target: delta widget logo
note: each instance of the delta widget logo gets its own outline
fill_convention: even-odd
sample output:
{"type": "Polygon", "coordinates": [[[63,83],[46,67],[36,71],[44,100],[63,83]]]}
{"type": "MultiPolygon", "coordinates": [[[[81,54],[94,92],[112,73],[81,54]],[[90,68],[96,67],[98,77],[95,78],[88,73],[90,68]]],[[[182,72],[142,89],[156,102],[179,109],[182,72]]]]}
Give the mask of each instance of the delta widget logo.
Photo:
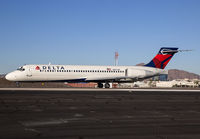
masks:
{"type": "Polygon", "coordinates": [[[40,67],[38,66],[36,66],[35,70],[40,70],[40,67]]]}

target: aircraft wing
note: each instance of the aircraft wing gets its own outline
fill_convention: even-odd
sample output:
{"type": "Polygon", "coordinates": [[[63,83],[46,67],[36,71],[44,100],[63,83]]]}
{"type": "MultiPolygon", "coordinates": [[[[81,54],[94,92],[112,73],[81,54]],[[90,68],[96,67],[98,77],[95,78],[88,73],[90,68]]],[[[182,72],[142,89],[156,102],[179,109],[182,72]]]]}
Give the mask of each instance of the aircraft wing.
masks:
{"type": "Polygon", "coordinates": [[[114,82],[132,82],[138,80],[136,78],[132,78],[125,76],[121,76],[119,77],[106,77],[92,78],[88,78],[84,81],[88,81],[89,83],[89,81],[96,82],[107,82],[105,81],[114,82]]]}

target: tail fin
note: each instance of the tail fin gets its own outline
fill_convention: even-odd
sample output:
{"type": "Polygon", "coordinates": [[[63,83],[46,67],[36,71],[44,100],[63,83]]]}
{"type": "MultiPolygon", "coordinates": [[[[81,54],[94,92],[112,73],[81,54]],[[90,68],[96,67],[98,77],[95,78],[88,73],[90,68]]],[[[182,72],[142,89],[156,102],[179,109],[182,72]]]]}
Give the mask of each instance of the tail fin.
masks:
{"type": "Polygon", "coordinates": [[[174,54],[178,52],[178,48],[162,47],[159,52],[148,64],[144,65],[144,66],[153,67],[157,68],[164,69],[173,56],[174,54]]]}

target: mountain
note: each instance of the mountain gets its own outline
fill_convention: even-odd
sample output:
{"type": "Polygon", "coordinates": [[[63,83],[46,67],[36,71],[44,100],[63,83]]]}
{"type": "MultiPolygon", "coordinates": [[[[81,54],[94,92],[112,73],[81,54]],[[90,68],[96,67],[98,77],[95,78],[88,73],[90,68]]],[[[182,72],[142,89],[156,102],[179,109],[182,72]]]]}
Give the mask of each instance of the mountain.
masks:
{"type": "Polygon", "coordinates": [[[192,73],[182,70],[175,69],[171,69],[169,70],[168,71],[168,78],[169,80],[180,79],[186,79],[184,78],[191,79],[200,79],[200,75],[192,73]]]}
{"type": "MultiPolygon", "coordinates": [[[[187,78],[188,79],[200,79],[200,75],[193,73],[188,72],[183,70],[173,69],[169,69],[168,72],[168,80],[183,79],[187,78]]],[[[145,63],[140,63],[135,66],[143,66],[144,64],[145,63]]]]}
{"type": "Polygon", "coordinates": [[[144,63],[140,63],[135,66],[142,66],[146,64],[144,63]]]}

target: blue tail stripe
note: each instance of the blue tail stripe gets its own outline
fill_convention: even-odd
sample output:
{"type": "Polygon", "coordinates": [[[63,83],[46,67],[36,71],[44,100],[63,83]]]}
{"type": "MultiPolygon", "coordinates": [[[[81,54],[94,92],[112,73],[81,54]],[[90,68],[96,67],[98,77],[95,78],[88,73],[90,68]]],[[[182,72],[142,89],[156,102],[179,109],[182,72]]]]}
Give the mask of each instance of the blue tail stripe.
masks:
{"type": "Polygon", "coordinates": [[[154,62],[152,61],[154,60],[151,61],[147,64],[144,66],[152,67],[156,67],[154,62]]]}
{"type": "Polygon", "coordinates": [[[161,68],[163,68],[164,63],[170,59],[170,57],[171,59],[173,55],[169,57],[168,58],[161,62],[161,68]]]}

